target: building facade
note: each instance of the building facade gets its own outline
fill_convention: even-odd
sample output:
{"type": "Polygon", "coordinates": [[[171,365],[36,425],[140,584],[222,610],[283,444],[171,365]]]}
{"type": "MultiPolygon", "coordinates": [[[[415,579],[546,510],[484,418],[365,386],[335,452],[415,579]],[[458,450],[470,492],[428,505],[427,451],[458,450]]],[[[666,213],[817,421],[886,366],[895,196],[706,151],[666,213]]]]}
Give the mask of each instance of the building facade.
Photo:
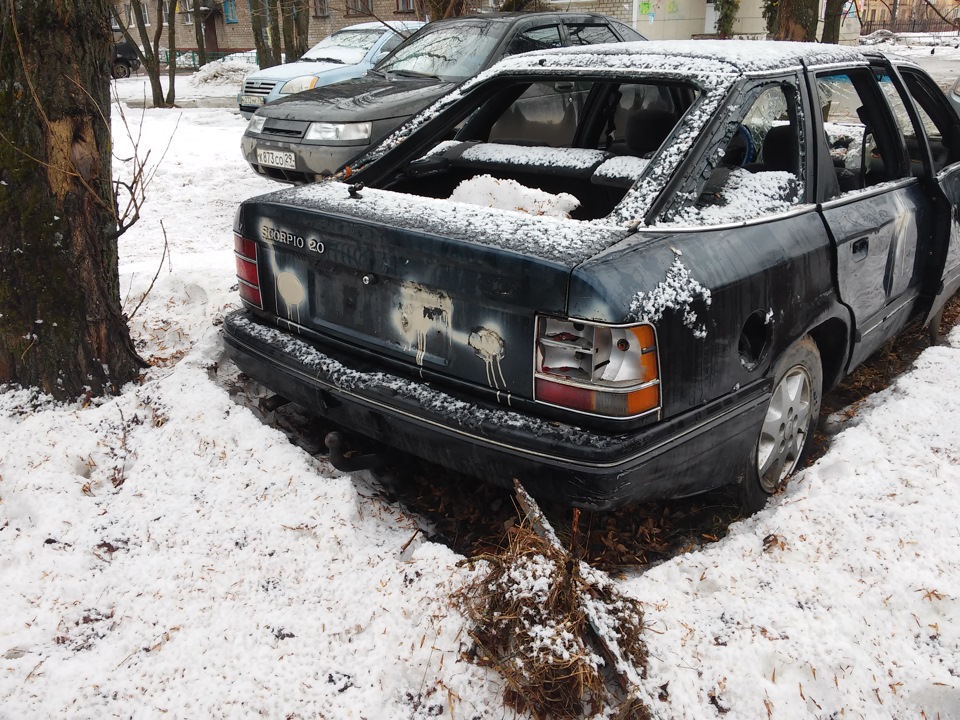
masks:
{"type": "MultiPolygon", "coordinates": [[[[566,0],[552,3],[559,10],[598,12],[621,20],[652,40],[686,39],[716,34],[716,14],[713,0],[566,0]]],[[[140,0],[149,11],[150,23],[156,23],[158,2],[163,5],[165,25],[171,18],[176,24],[176,45],[181,51],[196,50],[195,23],[203,23],[205,48],[215,58],[232,53],[251,50],[253,46],[250,0],[204,0],[200,18],[193,17],[192,0],[140,0]]],[[[422,3],[415,0],[310,0],[309,45],[314,44],[334,31],[349,25],[372,20],[425,20],[422,3]]],[[[735,36],[762,39],[767,35],[761,0],[742,0],[733,30],[735,36]]],[[[138,38],[130,2],[116,0],[116,5],[134,38],[138,38]]],[[[490,10],[494,5],[493,0],[482,0],[477,11],[490,10]]],[[[859,21],[856,28],[845,33],[847,37],[859,35],[859,21]]],[[[856,19],[855,7],[851,1],[849,15],[856,19]]],[[[159,47],[167,48],[165,30],[159,47]]],[[[883,7],[882,0],[864,0],[883,7]]],[[[119,28],[114,20],[114,31],[119,34],[119,28]]]]}
{"type": "Polygon", "coordinates": [[[958,23],[960,23],[960,4],[954,0],[901,0],[896,4],[896,23],[892,18],[894,3],[890,0],[860,0],[860,10],[865,34],[880,29],[886,29],[897,32],[951,32],[958,33],[958,23]]]}

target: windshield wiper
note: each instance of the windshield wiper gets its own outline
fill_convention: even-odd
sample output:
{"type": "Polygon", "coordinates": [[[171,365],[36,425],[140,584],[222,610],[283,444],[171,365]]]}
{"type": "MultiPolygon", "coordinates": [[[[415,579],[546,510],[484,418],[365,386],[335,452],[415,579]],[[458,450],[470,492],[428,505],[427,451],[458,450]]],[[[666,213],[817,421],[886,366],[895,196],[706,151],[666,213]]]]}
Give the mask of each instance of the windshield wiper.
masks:
{"type": "Polygon", "coordinates": [[[298,60],[301,62],[330,62],[338,64],[346,64],[345,61],[337,58],[327,57],[303,57],[298,60]]]}
{"type": "Polygon", "coordinates": [[[367,69],[367,74],[373,74],[382,78],[386,79],[386,74],[383,72],[379,70],[372,68],[368,70],[367,69]]]}
{"type": "Polygon", "coordinates": [[[442,80],[439,76],[407,70],[387,70],[386,73],[402,77],[442,80]]]}

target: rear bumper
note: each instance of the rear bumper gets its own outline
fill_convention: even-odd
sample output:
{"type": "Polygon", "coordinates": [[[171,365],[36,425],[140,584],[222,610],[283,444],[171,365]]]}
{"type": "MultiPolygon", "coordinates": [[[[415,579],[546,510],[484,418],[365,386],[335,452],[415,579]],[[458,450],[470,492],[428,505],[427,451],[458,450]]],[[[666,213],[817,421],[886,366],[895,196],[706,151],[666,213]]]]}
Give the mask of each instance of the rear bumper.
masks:
{"type": "Polygon", "coordinates": [[[600,511],[643,500],[691,495],[729,482],[742,472],[756,441],[769,398],[770,381],[760,381],[718,401],[634,433],[608,434],[547,420],[438,389],[427,383],[380,371],[369,359],[334,351],[264,324],[242,310],[229,314],[225,321],[225,344],[228,355],[242,371],[275,392],[338,425],[398,449],[487,481],[510,487],[516,477],[537,497],[600,511]]]}

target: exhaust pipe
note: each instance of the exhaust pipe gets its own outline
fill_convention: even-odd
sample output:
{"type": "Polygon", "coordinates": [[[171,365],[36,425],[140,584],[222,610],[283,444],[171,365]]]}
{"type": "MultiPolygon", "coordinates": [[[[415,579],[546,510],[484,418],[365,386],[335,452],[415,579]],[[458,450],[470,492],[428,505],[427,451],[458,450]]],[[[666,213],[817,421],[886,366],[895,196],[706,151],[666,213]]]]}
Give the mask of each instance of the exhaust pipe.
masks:
{"type": "Polygon", "coordinates": [[[384,465],[386,460],[383,455],[376,453],[345,456],[345,440],[341,432],[331,431],[325,437],[324,442],[329,451],[328,459],[335,468],[344,472],[351,472],[370,469],[375,469],[384,465]]]}
{"type": "Polygon", "coordinates": [[[259,405],[262,411],[268,412],[272,412],[285,405],[291,401],[279,395],[273,395],[273,396],[261,399],[259,405]]]}

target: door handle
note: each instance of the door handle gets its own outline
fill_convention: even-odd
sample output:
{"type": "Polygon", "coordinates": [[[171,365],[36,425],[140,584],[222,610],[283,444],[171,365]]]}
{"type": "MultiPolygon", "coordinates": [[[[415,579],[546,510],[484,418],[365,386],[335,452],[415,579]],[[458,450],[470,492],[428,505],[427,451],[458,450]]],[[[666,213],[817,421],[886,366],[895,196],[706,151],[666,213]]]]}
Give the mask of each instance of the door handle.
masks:
{"type": "Polygon", "coordinates": [[[562,81],[554,84],[554,89],[558,92],[573,92],[574,88],[574,82],[566,81],[562,81]]]}
{"type": "Polygon", "coordinates": [[[854,260],[857,262],[861,261],[867,257],[868,253],[868,238],[861,238],[854,241],[851,246],[851,249],[854,260]]]}

